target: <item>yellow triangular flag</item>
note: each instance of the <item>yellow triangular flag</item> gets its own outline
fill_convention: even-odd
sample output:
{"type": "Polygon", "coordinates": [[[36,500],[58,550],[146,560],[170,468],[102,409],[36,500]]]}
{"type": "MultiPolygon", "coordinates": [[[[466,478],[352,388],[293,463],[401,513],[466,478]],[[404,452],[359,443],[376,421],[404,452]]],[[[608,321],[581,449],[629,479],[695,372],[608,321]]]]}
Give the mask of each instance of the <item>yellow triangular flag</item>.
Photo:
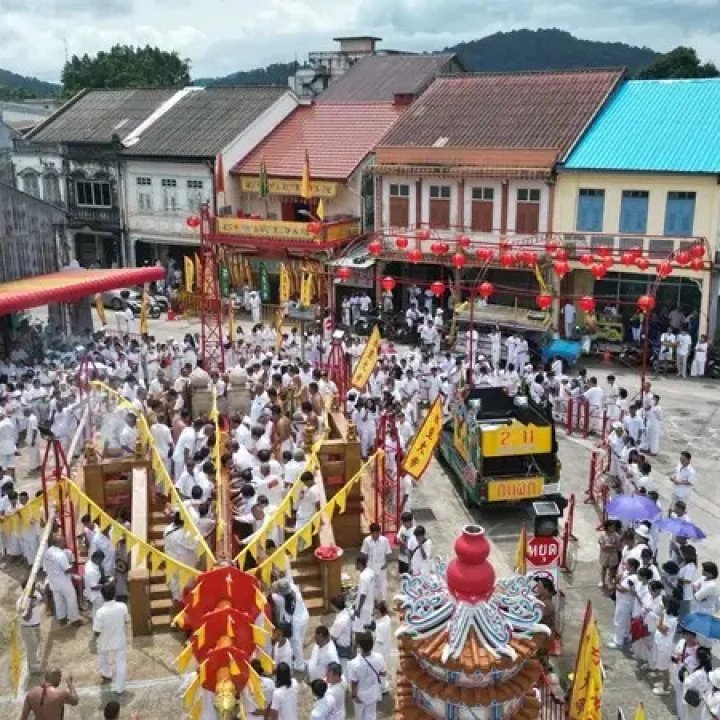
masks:
{"type": "Polygon", "coordinates": [[[202,683],[200,677],[200,667],[195,676],[183,694],[183,699],[184,705],[187,711],[193,705],[195,696],[202,683]]]}
{"type": "Polygon", "coordinates": [[[255,591],[255,595],[256,605],[259,611],[263,611],[267,603],[267,598],[260,589],[260,588],[256,586],[255,591]]]}
{"type": "Polygon", "coordinates": [[[252,623],[251,627],[253,635],[253,642],[257,645],[264,645],[268,639],[270,635],[263,627],[253,624],[252,623]]]}
{"type": "Polygon", "coordinates": [[[234,676],[238,676],[242,674],[242,670],[238,665],[234,657],[230,654],[229,659],[230,663],[229,664],[230,673],[234,676]]]}
{"type": "MultiPolygon", "coordinates": [[[[283,546],[284,551],[295,561],[298,555],[299,536],[292,536],[283,546]]],[[[283,559],[281,553],[275,553],[276,557],[273,563],[274,567],[279,567],[279,560],[281,563],[283,559]]]]}
{"type": "Polygon", "coordinates": [[[180,653],[176,658],[174,662],[177,668],[179,673],[184,673],[190,661],[193,657],[193,646],[188,642],[180,653]]]}
{"type": "Polygon", "coordinates": [[[183,609],[174,617],[171,623],[172,626],[183,627],[185,619],[185,610],[183,609]]]}
{"type": "Polygon", "coordinates": [[[203,705],[202,701],[197,701],[192,707],[190,711],[190,720],[201,720],[202,716],[203,705]]]}
{"type": "Polygon", "coordinates": [[[333,499],[334,499],[339,513],[344,513],[346,508],[347,494],[347,489],[342,489],[335,495],[333,499]]]}
{"type": "Polygon", "coordinates": [[[259,645],[256,648],[256,653],[259,660],[262,666],[264,671],[269,674],[272,673],[274,665],[273,660],[259,645]]]}
{"type": "Polygon", "coordinates": [[[252,667],[248,664],[247,668],[249,673],[248,676],[248,683],[252,693],[256,701],[259,705],[264,705],[264,695],[262,689],[262,683],[259,676],[252,667]]]}
{"type": "Polygon", "coordinates": [[[229,638],[234,638],[235,634],[234,627],[234,622],[231,616],[228,616],[227,619],[226,633],[229,638]]]}
{"type": "Polygon", "coordinates": [[[313,536],[313,531],[312,524],[309,524],[302,529],[299,533],[299,538],[303,543],[305,547],[311,544],[313,536]]]}
{"type": "MultiPolygon", "coordinates": [[[[164,559],[162,556],[153,550],[150,550],[150,566],[153,571],[159,571],[163,565],[164,559]]],[[[167,569],[170,570],[170,568],[167,569]]]]}
{"type": "Polygon", "coordinates": [[[202,648],[205,644],[206,640],[206,631],[205,626],[203,623],[194,634],[197,639],[198,648],[202,648]]]}
{"type": "Polygon", "coordinates": [[[646,720],[646,716],[645,712],[644,705],[641,703],[638,707],[635,714],[634,719],[635,720],[646,720]]]}
{"type": "Polygon", "coordinates": [[[316,213],[317,217],[322,221],[324,221],[325,217],[325,212],[323,199],[320,199],[317,206],[316,213]]]}
{"type": "Polygon", "coordinates": [[[273,567],[271,562],[265,562],[260,566],[261,578],[265,585],[269,585],[271,581],[273,567]]]}

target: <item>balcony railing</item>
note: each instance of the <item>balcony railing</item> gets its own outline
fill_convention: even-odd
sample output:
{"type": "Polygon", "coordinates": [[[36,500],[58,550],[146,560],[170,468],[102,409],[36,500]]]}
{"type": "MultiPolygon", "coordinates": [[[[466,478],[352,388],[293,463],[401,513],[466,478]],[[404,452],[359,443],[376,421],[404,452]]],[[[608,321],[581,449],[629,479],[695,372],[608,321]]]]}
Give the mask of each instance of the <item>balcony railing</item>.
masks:
{"type": "Polygon", "coordinates": [[[290,244],[297,243],[301,244],[334,245],[358,236],[360,232],[360,218],[353,218],[322,223],[322,230],[316,234],[310,233],[308,221],[303,222],[268,220],[248,218],[233,218],[221,217],[216,219],[216,234],[220,236],[229,236],[277,241],[281,240],[290,244]]]}
{"type": "Polygon", "coordinates": [[[90,222],[119,225],[119,209],[116,207],[91,207],[74,204],[69,205],[69,212],[71,219],[75,219],[90,222]]]}

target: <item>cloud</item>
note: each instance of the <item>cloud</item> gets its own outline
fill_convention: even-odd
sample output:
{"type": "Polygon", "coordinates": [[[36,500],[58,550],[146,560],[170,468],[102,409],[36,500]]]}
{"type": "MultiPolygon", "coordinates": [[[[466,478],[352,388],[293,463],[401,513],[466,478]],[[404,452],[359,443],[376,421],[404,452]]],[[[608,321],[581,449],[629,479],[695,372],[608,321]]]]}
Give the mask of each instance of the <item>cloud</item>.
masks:
{"type": "Polygon", "coordinates": [[[327,0],[202,0],[199,12],[197,0],[0,0],[0,67],[57,81],[64,61],[64,42],[71,54],[95,53],[116,44],[155,44],[191,59],[193,77],[211,77],[279,62],[305,59],[308,51],[334,48],[334,35],[371,34],[383,37],[383,47],[415,51],[435,50],[497,32],[521,28],[558,27],[583,38],[646,45],[664,52],[680,44],[695,45],[703,58],[720,63],[720,0],[539,0],[520,4],[515,0],[496,0],[490,4],[471,0],[327,0]]]}

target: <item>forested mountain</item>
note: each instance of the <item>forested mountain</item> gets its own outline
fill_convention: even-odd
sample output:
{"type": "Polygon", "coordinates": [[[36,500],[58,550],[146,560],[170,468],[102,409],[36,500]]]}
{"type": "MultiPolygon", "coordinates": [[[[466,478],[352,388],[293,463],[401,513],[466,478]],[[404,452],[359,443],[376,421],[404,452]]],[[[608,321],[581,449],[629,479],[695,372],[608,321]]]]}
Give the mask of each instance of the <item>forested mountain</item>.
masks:
{"type": "MultiPolygon", "coordinates": [[[[565,31],[554,29],[520,30],[503,33],[498,33],[476,40],[444,48],[442,52],[456,52],[467,70],[471,72],[486,72],[601,67],[627,67],[633,74],[651,64],[659,56],[654,50],[617,43],[582,40],[565,31]]],[[[242,71],[220,78],[206,78],[197,80],[195,84],[228,85],[243,84],[262,85],[267,84],[286,85],[288,77],[294,73],[296,63],[276,63],[264,68],[242,71]]]]}
{"type": "Polygon", "coordinates": [[[60,94],[61,85],[45,82],[33,77],[27,77],[5,70],[0,69],[0,100],[7,100],[40,97],[46,98],[55,96],[60,94]]]}

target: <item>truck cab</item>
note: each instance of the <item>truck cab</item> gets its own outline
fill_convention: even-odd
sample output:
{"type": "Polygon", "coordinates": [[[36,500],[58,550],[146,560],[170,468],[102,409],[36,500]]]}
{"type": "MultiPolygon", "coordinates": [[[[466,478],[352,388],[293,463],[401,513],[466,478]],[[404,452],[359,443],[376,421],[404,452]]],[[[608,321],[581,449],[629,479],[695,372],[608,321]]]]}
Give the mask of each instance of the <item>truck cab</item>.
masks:
{"type": "Polygon", "coordinates": [[[450,417],[446,420],[438,447],[438,451],[460,483],[464,500],[470,506],[489,503],[547,499],[561,499],[559,486],[560,464],[558,458],[554,424],[548,412],[524,396],[510,397],[500,388],[459,388],[450,417]]]}

